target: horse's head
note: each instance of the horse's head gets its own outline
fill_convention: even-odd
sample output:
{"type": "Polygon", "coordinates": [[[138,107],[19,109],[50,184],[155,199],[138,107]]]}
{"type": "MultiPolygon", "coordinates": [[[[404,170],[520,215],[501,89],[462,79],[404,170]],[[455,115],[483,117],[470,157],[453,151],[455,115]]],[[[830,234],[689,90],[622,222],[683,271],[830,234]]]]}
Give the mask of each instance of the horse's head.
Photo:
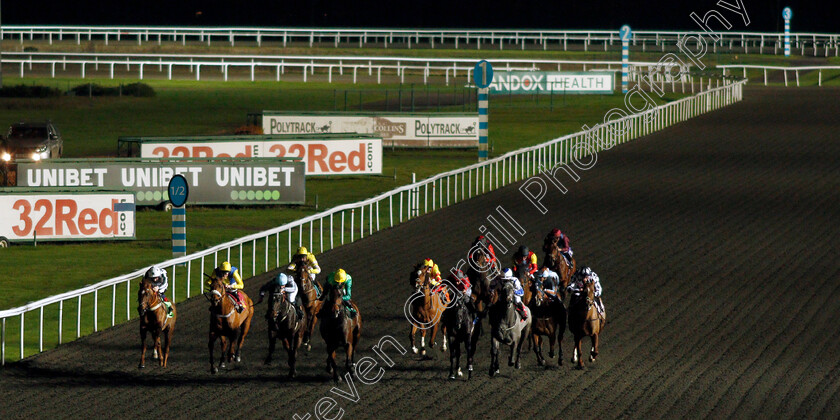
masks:
{"type": "Polygon", "coordinates": [[[531,280],[530,267],[529,263],[518,263],[515,268],[514,275],[519,279],[521,284],[523,288],[528,288],[531,280]]]}
{"type": "Polygon", "coordinates": [[[152,283],[144,280],[142,280],[138,292],[138,312],[140,317],[144,316],[146,312],[150,310],[153,306],[157,304],[159,299],[158,294],[154,291],[154,287],[152,283]]]}
{"type": "Polygon", "coordinates": [[[534,293],[533,298],[537,306],[541,306],[546,299],[546,295],[542,278],[539,278],[534,281],[532,285],[532,289],[534,293]]]}
{"type": "Polygon", "coordinates": [[[594,302],[595,289],[594,285],[594,281],[591,277],[587,277],[583,282],[584,286],[584,293],[587,298],[587,302],[591,303],[594,302]]]}
{"type": "Polygon", "coordinates": [[[293,262],[295,265],[295,277],[299,279],[302,283],[309,279],[310,263],[306,255],[297,255],[293,257],[293,262]]]}
{"type": "Polygon", "coordinates": [[[210,301],[212,307],[218,306],[221,304],[222,300],[225,295],[226,291],[225,287],[226,277],[220,277],[218,276],[212,279],[208,292],[205,293],[205,297],[210,301]]]}
{"type": "Polygon", "coordinates": [[[344,287],[332,287],[329,294],[329,299],[328,301],[330,305],[332,314],[334,319],[340,318],[344,313],[343,309],[343,305],[344,287]]]}
{"type": "Polygon", "coordinates": [[[502,292],[501,297],[505,303],[509,305],[513,303],[515,298],[515,289],[514,285],[512,281],[505,281],[502,287],[502,292]]]}
{"type": "Polygon", "coordinates": [[[420,265],[416,269],[412,274],[414,287],[418,291],[430,288],[431,284],[431,268],[420,265]]]}

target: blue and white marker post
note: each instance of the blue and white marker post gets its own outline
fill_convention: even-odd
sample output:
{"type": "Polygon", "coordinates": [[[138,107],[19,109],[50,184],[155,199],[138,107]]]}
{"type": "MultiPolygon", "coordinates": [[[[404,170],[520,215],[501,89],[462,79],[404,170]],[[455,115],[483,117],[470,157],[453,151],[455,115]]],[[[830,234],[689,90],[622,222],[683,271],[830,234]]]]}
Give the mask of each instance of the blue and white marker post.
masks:
{"type": "Polygon", "coordinates": [[[622,43],[622,93],[625,94],[628,92],[629,78],[629,41],[632,35],[631,28],[627,25],[623,25],[619,32],[622,43]]]}
{"type": "Polygon", "coordinates": [[[182,175],[178,174],[171,179],[168,186],[168,190],[169,200],[172,205],[172,254],[173,258],[186,255],[186,214],[185,203],[188,197],[189,189],[186,179],[182,175]]]}
{"type": "Polygon", "coordinates": [[[489,86],[492,82],[493,76],[493,72],[492,65],[485,60],[481,60],[476,64],[474,72],[474,82],[478,89],[479,134],[478,161],[480,162],[488,160],[488,118],[489,96],[489,86]]]}
{"type": "Polygon", "coordinates": [[[785,21],[784,30],[784,53],[785,57],[790,57],[790,21],[792,17],[792,11],[790,7],[785,7],[783,10],[782,15],[785,21]]]}

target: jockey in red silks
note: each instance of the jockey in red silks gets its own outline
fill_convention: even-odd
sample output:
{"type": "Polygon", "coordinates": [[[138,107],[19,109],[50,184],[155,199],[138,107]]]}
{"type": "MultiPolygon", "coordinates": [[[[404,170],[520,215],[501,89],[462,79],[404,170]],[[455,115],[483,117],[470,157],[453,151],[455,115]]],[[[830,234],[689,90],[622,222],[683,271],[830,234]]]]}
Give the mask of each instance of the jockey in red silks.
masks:
{"type": "Polygon", "coordinates": [[[528,266],[528,271],[531,276],[539,269],[537,262],[537,256],[532,252],[527,248],[529,247],[523,245],[519,247],[519,249],[513,258],[514,269],[523,264],[528,266]]]}
{"type": "Polygon", "coordinates": [[[546,236],[543,249],[546,253],[551,253],[551,243],[556,243],[559,248],[561,253],[566,261],[567,265],[571,268],[572,264],[572,258],[573,252],[570,247],[570,241],[568,236],[562,233],[562,232],[559,228],[555,228],[546,236]]]}
{"type": "Polygon", "coordinates": [[[471,284],[468,277],[460,270],[456,270],[449,275],[448,279],[454,286],[458,292],[460,292],[466,303],[470,303],[472,299],[471,284]]]}
{"type": "MultiPolygon", "coordinates": [[[[488,264],[496,264],[497,260],[495,254],[494,246],[490,243],[489,239],[482,235],[479,235],[475,240],[471,246],[471,249],[477,247],[475,246],[481,244],[481,248],[485,249],[488,254],[488,264]]],[[[475,262],[480,254],[474,252],[470,257],[475,262]]]]}

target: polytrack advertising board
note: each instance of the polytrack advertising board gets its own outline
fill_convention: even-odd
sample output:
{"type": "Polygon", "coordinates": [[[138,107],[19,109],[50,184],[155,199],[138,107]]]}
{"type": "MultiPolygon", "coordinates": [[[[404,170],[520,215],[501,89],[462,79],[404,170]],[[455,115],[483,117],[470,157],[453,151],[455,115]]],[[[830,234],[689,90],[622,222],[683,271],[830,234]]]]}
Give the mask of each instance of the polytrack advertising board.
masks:
{"type": "Polygon", "coordinates": [[[373,135],[381,137],[386,147],[418,147],[423,148],[462,147],[478,147],[478,114],[452,113],[416,114],[412,113],[387,113],[313,112],[286,112],[264,111],[262,115],[263,131],[268,134],[356,133],[373,135]]]}
{"type": "Polygon", "coordinates": [[[302,159],[305,163],[306,175],[370,175],[382,173],[383,152],[381,139],[369,136],[358,136],[350,134],[330,136],[326,138],[309,137],[288,138],[292,136],[267,136],[263,135],[245,136],[186,137],[164,138],[139,138],[140,156],[144,158],[164,158],[175,157],[188,158],[261,157],[292,157],[302,159]]]}
{"type": "Polygon", "coordinates": [[[610,72],[552,72],[530,71],[496,71],[489,87],[491,94],[561,94],[565,93],[572,94],[612,94],[614,89],[614,74],[610,72]]]}
{"type": "Polygon", "coordinates": [[[168,200],[167,186],[173,175],[180,174],[185,177],[190,189],[190,204],[254,205],[261,204],[302,204],[305,200],[305,186],[304,163],[298,159],[267,158],[189,159],[150,159],[62,159],[35,161],[20,160],[17,164],[17,186],[22,187],[93,187],[131,191],[135,193],[137,205],[157,205],[168,200]]]}
{"type": "Polygon", "coordinates": [[[97,240],[126,240],[135,239],[135,195],[130,192],[95,191],[80,189],[37,189],[18,193],[16,188],[0,189],[0,236],[12,242],[29,241],[74,241],[97,240]]]}

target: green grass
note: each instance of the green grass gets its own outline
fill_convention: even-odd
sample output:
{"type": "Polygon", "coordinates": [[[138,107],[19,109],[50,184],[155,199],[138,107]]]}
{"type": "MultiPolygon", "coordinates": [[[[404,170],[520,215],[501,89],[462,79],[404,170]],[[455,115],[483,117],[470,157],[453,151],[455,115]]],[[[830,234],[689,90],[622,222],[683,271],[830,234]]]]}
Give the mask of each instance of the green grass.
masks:
{"type": "MultiPolygon", "coordinates": [[[[246,113],[264,110],[331,110],[339,106],[335,89],[347,87],[315,83],[148,81],[159,93],[153,98],[101,98],[67,97],[47,99],[0,99],[0,125],[20,119],[53,119],[65,136],[65,155],[69,157],[114,156],[118,136],[190,135],[228,133],[245,122],[246,113]]],[[[165,212],[142,208],[137,213],[137,241],[120,242],[46,243],[14,246],[0,251],[0,264],[7,269],[1,282],[9,286],[0,300],[0,308],[11,308],[139,269],[171,257],[170,216],[165,212]]],[[[418,180],[476,162],[476,150],[385,150],[383,176],[353,177],[312,177],[307,180],[307,200],[304,206],[190,207],[188,211],[188,252],[193,252],[287,223],[336,205],[358,201],[409,183],[414,172],[418,180]]],[[[623,95],[558,95],[553,98],[528,96],[491,97],[490,139],[493,156],[580,130],[583,124],[597,124],[609,108],[624,108],[623,95]]],[[[251,245],[233,249],[230,259],[241,266],[246,275],[286,261],[287,255],[299,242],[308,246],[311,240],[316,252],[330,247],[330,238],[320,236],[320,225],[314,224],[312,238],[307,230],[279,236],[251,245]]],[[[127,289],[123,285],[114,288],[117,298],[112,301],[112,289],[103,290],[97,299],[99,329],[110,325],[113,310],[116,323],[135,313],[134,285],[127,289]]],[[[66,87],[90,81],[109,86],[134,80],[15,79],[6,77],[4,83],[39,83],[66,87]]],[[[58,344],[58,303],[44,309],[45,347],[58,344]]],[[[39,312],[25,314],[26,354],[37,352],[39,312]]],[[[217,261],[211,256],[202,266],[190,265],[190,296],[200,292],[202,272],[209,272],[217,261]]],[[[64,302],[65,319],[61,329],[64,339],[76,337],[75,300],[64,302]]],[[[364,90],[362,105],[383,100],[383,90],[399,88],[395,86],[355,85],[348,89],[364,90]]],[[[15,340],[19,340],[19,319],[6,320],[7,358],[16,360],[15,340]]],[[[94,330],[93,297],[84,297],[80,335],[94,330]]],[[[179,301],[189,294],[182,271],[170,288],[179,301]]],[[[350,214],[345,214],[344,241],[360,234],[357,211],[355,231],[350,231],[350,214]]],[[[386,209],[381,209],[372,229],[387,227],[391,223],[386,209]]],[[[336,246],[342,242],[340,229],[331,242],[336,246]]],[[[463,110],[462,105],[441,108],[445,111],[463,110]]],[[[661,102],[683,96],[678,94],[668,94],[661,102]]],[[[217,260],[229,259],[227,253],[220,253],[217,260]]],[[[407,203],[403,203],[403,217],[407,217],[407,203]]],[[[364,224],[370,229],[369,213],[364,224]]],[[[340,224],[340,214],[332,222],[340,224]]]]}

